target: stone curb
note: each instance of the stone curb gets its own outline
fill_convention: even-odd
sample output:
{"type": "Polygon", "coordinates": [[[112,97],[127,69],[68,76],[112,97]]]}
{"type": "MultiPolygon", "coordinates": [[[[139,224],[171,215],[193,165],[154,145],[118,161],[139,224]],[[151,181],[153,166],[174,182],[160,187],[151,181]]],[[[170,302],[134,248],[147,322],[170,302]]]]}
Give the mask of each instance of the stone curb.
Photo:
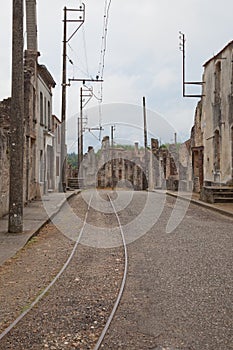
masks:
{"type": "Polygon", "coordinates": [[[30,237],[28,238],[26,242],[22,248],[26,246],[29,241],[34,237],[38,235],[40,230],[54,218],[62,208],[67,201],[69,199],[76,195],[78,195],[81,191],[79,190],[77,190],[73,192],[61,201],[61,202],[57,207],[57,209],[53,211],[47,219],[42,223],[41,224],[36,230],[31,230],[31,235],[29,232],[30,237]]]}
{"type": "Polygon", "coordinates": [[[166,194],[183,200],[188,201],[196,205],[204,207],[213,211],[215,211],[221,214],[229,217],[233,217],[233,209],[232,207],[232,212],[223,209],[218,207],[214,206],[214,204],[210,204],[203,202],[199,200],[186,198],[178,194],[167,191],[166,190],[166,194]]]}
{"type": "MultiPolygon", "coordinates": [[[[38,235],[40,230],[55,217],[65,204],[67,201],[69,199],[76,195],[77,195],[82,191],[80,190],[75,190],[69,194],[64,198],[57,204],[55,210],[50,214],[48,214],[48,217],[41,220],[41,222],[37,225],[35,224],[36,227],[29,230],[22,231],[22,235],[25,235],[25,240],[24,238],[20,244],[20,240],[17,245],[12,245],[12,248],[9,249],[9,253],[8,253],[2,258],[0,262],[0,266],[3,266],[7,261],[11,259],[27,245],[30,240],[38,235]]],[[[16,240],[17,238],[17,234],[15,238],[16,240]]]]}

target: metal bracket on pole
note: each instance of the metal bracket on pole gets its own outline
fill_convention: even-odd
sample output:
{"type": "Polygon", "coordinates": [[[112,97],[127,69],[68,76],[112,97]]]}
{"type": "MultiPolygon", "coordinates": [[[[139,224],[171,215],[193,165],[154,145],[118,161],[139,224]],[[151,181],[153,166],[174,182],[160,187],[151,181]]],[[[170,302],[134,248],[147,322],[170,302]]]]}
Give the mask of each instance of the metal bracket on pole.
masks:
{"type": "Polygon", "coordinates": [[[182,65],[183,70],[182,74],[183,86],[183,97],[200,97],[205,96],[202,94],[186,94],[186,93],[185,89],[186,85],[202,85],[205,83],[203,82],[194,81],[186,82],[185,79],[185,40],[185,35],[181,32],[179,32],[180,45],[179,46],[180,50],[182,53],[183,58],[182,65]]]}
{"type": "Polygon", "coordinates": [[[68,79],[69,83],[68,85],[70,86],[71,85],[70,82],[73,81],[78,82],[82,82],[84,86],[86,82],[103,82],[103,80],[101,79],[88,79],[84,78],[82,79],[70,78],[68,79]]]}
{"type": "Polygon", "coordinates": [[[67,40],[66,42],[68,43],[74,36],[80,28],[84,22],[85,20],[85,4],[83,3],[81,4],[83,5],[78,8],[80,9],[66,9],[67,12],[77,13],[81,14],[80,15],[78,19],[66,19],[66,22],[75,23],[79,23],[78,27],[75,30],[70,36],[67,40]]]}

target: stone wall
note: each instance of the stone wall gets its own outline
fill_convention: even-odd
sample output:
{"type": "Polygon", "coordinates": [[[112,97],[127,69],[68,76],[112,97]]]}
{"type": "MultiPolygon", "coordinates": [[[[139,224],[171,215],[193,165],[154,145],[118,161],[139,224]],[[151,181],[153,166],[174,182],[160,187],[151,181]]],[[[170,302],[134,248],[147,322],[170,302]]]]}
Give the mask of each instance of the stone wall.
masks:
{"type": "Polygon", "coordinates": [[[9,123],[10,103],[10,99],[8,99],[0,102],[0,217],[7,214],[9,205],[9,123]]]}
{"type": "Polygon", "coordinates": [[[202,111],[202,122],[204,154],[204,185],[225,185],[231,182],[233,178],[232,170],[233,164],[231,131],[233,126],[232,123],[232,103],[231,98],[233,91],[233,72],[232,68],[233,46],[233,42],[230,42],[226,47],[204,64],[204,75],[203,79],[205,83],[203,86],[202,111]]]}

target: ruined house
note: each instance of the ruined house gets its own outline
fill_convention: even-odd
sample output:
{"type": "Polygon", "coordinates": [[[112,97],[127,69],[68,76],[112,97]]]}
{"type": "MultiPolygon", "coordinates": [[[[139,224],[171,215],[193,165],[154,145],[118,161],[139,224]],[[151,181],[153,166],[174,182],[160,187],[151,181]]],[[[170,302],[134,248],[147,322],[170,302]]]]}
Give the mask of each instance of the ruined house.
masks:
{"type": "Polygon", "coordinates": [[[7,99],[0,102],[0,217],[4,215],[8,212],[9,202],[9,164],[10,166],[9,159],[9,138],[10,116],[10,99],[7,99]]]}
{"type": "MultiPolygon", "coordinates": [[[[59,174],[60,152],[60,122],[56,117],[52,115],[52,90],[56,85],[53,78],[45,66],[38,63],[39,52],[37,46],[36,4],[36,0],[26,0],[27,47],[24,62],[24,134],[25,138],[24,149],[24,202],[26,203],[50,191],[57,190],[59,174]]],[[[10,120],[10,99],[0,102],[0,132],[1,136],[0,141],[0,186],[1,204],[0,217],[8,212],[9,198],[9,169],[8,138],[8,131],[10,120]]]]}
{"type": "Polygon", "coordinates": [[[204,64],[203,85],[201,101],[198,103],[195,116],[195,122],[191,133],[193,162],[194,188],[196,191],[201,190],[201,198],[205,201],[211,202],[220,201],[226,201],[226,198],[233,201],[233,194],[232,190],[233,182],[233,41],[231,41],[217,54],[204,64]]]}
{"type": "Polygon", "coordinates": [[[205,152],[204,165],[204,185],[233,185],[233,97],[233,41],[226,46],[216,55],[204,64],[202,108],[202,116],[203,143],[205,152]]]}
{"type": "Polygon", "coordinates": [[[145,175],[144,162],[144,150],[139,150],[137,142],[133,149],[126,149],[122,147],[110,147],[109,137],[105,136],[102,141],[102,146],[100,151],[95,155],[93,147],[89,147],[82,163],[83,169],[83,186],[86,188],[90,187],[107,188],[111,187],[126,188],[131,188],[138,190],[146,189],[148,185],[145,175]]]}
{"type": "Polygon", "coordinates": [[[101,152],[98,161],[97,186],[100,188],[109,187],[113,187],[132,188],[135,190],[142,190],[147,188],[148,186],[145,169],[144,150],[139,150],[137,142],[135,144],[133,149],[125,149],[122,147],[110,147],[109,142],[109,137],[107,136],[103,138],[101,152]]]}
{"type": "Polygon", "coordinates": [[[55,136],[53,128],[54,123],[58,124],[58,119],[55,123],[52,114],[52,90],[56,84],[51,74],[45,66],[38,63],[38,58],[41,54],[38,52],[37,33],[37,12],[35,0],[26,0],[27,48],[25,52],[24,73],[24,110],[25,122],[24,129],[25,133],[24,166],[24,201],[26,202],[35,198],[39,198],[50,190],[56,190],[57,186],[56,181],[57,169],[54,168],[57,161],[55,136]]]}
{"type": "Polygon", "coordinates": [[[178,173],[179,183],[178,187],[179,191],[185,191],[192,192],[193,190],[193,183],[192,152],[191,144],[192,142],[190,138],[189,140],[187,140],[183,143],[179,145],[178,156],[178,173]]]}
{"type": "Polygon", "coordinates": [[[150,184],[149,188],[152,190],[155,188],[159,188],[173,190],[178,190],[179,180],[179,157],[178,146],[177,144],[163,145],[159,146],[159,143],[157,139],[151,139],[151,149],[149,152],[150,156],[149,175],[149,184],[150,184]]]}
{"type": "Polygon", "coordinates": [[[203,186],[204,178],[203,170],[204,152],[203,140],[202,121],[202,101],[199,101],[195,110],[194,125],[191,130],[191,135],[190,139],[191,145],[191,153],[190,153],[192,164],[192,177],[190,180],[194,181],[193,182],[193,191],[197,193],[199,193],[201,190],[203,186]]]}

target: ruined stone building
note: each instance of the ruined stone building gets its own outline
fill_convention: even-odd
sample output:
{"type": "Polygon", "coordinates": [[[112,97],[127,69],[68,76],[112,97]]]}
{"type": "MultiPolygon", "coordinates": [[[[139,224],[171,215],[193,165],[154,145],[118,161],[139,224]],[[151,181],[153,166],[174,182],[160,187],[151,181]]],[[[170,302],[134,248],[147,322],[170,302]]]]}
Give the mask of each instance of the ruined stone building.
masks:
{"type": "Polygon", "coordinates": [[[157,188],[177,190],[179,182],[179,157],[178,146],[174,144],[167,147],[160,147],[157,139],[151,139],[151,149],[147,149],[147,154],[145,157],[145,149],[139,149],[137,141],[132,149],[128,149],[123,147],[111,147],[109,141],[109,136],[104,136],[102,143],[101,151],[95,154],[93,147],[89,147],[88,152],[84,157],[82,173],[83,185],[86,188],[90,187],[107,188],[111,187],[126,188],[131,188],[135,190],[152,190],[157,188]]]}
{"type": "Polygon", "coordinates": [[[109,147],[109,137],[104,137],[102,145],[101,156],[98,162],[98,173],[97,175],[98,187],[102,188],[107,187],[130,188],[137,190],[142,190],[148,188],[148,183],[146,177],[145,165],[144,150],[139,150],[138,143],[135,142],[134,149],[125,149],[122,147],[109,147]]]}
{"type": "Polygon", "coordinates": [[[8,212],[9,202],[9,164],[10,166],[9,157],[9,137],[10,115],[10,98],[1,102],[0,103],[0,217],[8,212]]]}
{"type": "Polygon", "coordinates": [[[179,168],[180,164],[179,157],[179,148],[177,144],[171,144],[166,146],[164,145],[159,146],[158,139],[151,139],[151,150],[148,151],[150,155],[149,170],[149,189],[154,190],[152,189],[159,188],[173,190],[178,190],[179,180],[179,168]]]}
{"type": "MultiPolygon", "coordinates": [[[[52,90],[56,84],[52,76],[46,67],[38,63],[39,52],[37,46],[36,4],[36,0],[26,0],[27,47],[25,52],[24,71],[24,134],[25,138],[24,151],[24,201],[25,203],[41,196],[49,191],[57,190],[58,186],[60,155],[60,122],[56,117],[52,115],[52,90]]],[[[9,169],[8,138],[8,131],[10,120],[10,99],[0,102],[0,166],[0,208],[0,217],[8,212],[9,194],[8,195],[9,187],[9,169]]]]}
{"type": "MultiPolygon", "coordinates": [[[[228,44],[217,54],[204,64],[204,68],[201,100],[198,103],[195,111],[194,122],[191,132],[190,140],[188,140],[179,147],[178,160],[174,152],[170,152],[178,167],[177,179],[179,183],[179,189],[184,190],[190,190],[200,193],[203,200],[209,202],[220,201],[233,200],[233,41],[228,44]]],[[[167,176],[167,169],[165,166],[165,159],[168,155],[165,150],[163,156],[164,171],[165,179],[167,176]]],[[[172,188],[172,177],[168,184],[167,189],[172,188]]]]}
{"type": "Polygon", "coordinates": [[[109,136],[104,136],[102,143],[101,151],[96,154],[95,155],[93,147],[88,147],[88,152],[84,157],[82,164],[83,170],[82,168],[83,186],[86,188],[94,187],[103,188],[115,187],[122,188],[131,188],[138,190],[146,189],[148,186],[145,174],[144,163],[144,150],[139,150],[138,143],[135,143],[134,149],[126,149],[122,147],[111,147],[109,141],[109,136]]]}
{"type": "Polygon", "coordinates": [[[195,116],[194,125],[191,132],[191,144],[193,172],[193,189],[197,192],[201,192],[201,198],[206,201],[212,202],[225,197],[230,197],[231,188],[233,184],[233,41],[227,45],[217,54],[204,64],[203,84],[201,101],[199,101],[196,109],[195,116]],[[224,193],[224,187],[228,194],[224,193]],[[218,198],[214,200],[215,194],[218,198]]]}
{"type": "Polygon", "coordinates": [[[203,166],[204,156],[203,134],[202,127],[202,101],[199,101],[195,110],[194,125],[191,130],[191,135],[190,140],[191,146],[191,150],[190,154],[192,162],[192,176],[191,180],[193,180],[193,191],[197,193],[199,193],[203,186],[204,180],[203,166]]]}
{"type": "Polygon", "coordinates": [[[52,90],[56,84],[51,74],[45,66],[38,63],[38,58],[40,55],[38,51],[37,36],[37,29],[36,0],[26,0],[26,7],[27,43],[27,49],[25,53],[24,105],[25,113],[25,172],[24,176],[25,186],[25,201],[29,201],[34,198],[38,198],[50,190],[57,190],[57,177],[59,173],[58,167],[60,160],[58,159],[59,155],[59,146],[57,143],[60,138],[60,123],[58,119],[52,115],[52,90]]]}
{"type": "Polygon", "coordinates": [[[204,154],[204,185],[233,185],[233,41],[226,46],[216,55],[204,64],[202,110],[202,125],[204,154]]]}

